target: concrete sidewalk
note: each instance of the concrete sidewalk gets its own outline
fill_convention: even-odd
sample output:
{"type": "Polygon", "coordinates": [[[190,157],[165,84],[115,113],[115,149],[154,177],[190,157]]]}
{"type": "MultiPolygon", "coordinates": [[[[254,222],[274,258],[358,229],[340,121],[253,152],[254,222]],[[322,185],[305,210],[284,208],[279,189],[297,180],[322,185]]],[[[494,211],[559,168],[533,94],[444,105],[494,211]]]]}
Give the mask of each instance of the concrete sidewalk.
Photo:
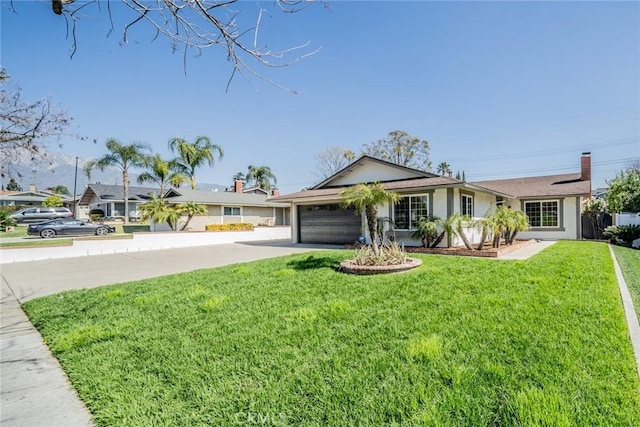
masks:
{"type": "MultiPolygon", "coordinates": [[[[316,250],[342,248],[336,246],[300,245],[278,242],[246,242],[227,244],[147,251],[131,251],[112,254],[76,257],[66,257],[36,261],[8,263],[1,266],[2,280],[2,293],[0,319],[0,380],[1,390],[0,423],[3,427],[44,426],[86,426],[93,425],[90,414],[69,383],[57,360],[53,357],[40,336],[21,309],[20,304],[35,298],[74,289],[88,288],[185,272],[316,250]]],[[[554,242],[538,242],[515,251],[500,259],[526,259],[554,242]]],[[[50,252],[59,248],[49,248],[50,252]]]]}

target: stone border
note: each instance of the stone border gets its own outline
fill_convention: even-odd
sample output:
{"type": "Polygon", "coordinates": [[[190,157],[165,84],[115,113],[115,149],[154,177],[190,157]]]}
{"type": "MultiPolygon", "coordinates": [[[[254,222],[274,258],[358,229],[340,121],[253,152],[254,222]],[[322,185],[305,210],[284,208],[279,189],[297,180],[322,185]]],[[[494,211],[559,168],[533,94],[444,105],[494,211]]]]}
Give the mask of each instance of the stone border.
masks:
{"type": "Polygon", "coordinates": [[[409,258],[407,263],[395,265],[381,266],[365,266],[353,264],[351,260],[344,261],[340,263],[340,271],[351,274],[364,275],[383,274],[398,273],[410,270],[414,268],[418,267],[422,264],[422,260],[414,258],[409,258]]]}

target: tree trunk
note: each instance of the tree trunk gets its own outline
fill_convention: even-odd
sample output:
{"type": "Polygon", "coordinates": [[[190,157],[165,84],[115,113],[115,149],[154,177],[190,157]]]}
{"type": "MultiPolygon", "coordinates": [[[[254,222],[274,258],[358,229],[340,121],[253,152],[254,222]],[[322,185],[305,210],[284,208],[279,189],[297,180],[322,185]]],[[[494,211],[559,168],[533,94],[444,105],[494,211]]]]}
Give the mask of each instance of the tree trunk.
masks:
{"type": "Polygon", "coordinates": [[[518,230],[516,229],[511,233],[508,244],[511,245],[512,245],[515,240],[516,237],[518,233],[518,230]]]}
{"type": "Polygon", "coordinates": [[[129,224],[129,206],[128,202],[129,198],[129,184],[128,173],[127,168],[123,169],[123,178],[124,200],[124,224],[129,224]]]}
{"type": "Polygon", "coordinates": [[[436,239],[432,245],[430,245],[430,248],[436,248],[438,244],[440,244],[444,237],[446,233],[444,230],[436,239]]]}
{"type": "Polygon", "coordinates": [[[365,209],[365,214],[370,235],[370,237],[374,254],[377,256],[379,255],[379,249],[377,241],[377,213],[375,207],[367,206],[365,209]]]}
{"type": "Polygon", "coordinates": [[[478,245],[477,250],[482,250],[488,234],[487,230],[483,230],[481,237],[481,239],[478,245]]]}
{"type": "Polygon", "coordinates": [[[473,250],[473,248],[468,239],[462,227],[461,226],[458,230],[458,233],[467,249],[472,250],[473,250]]]}

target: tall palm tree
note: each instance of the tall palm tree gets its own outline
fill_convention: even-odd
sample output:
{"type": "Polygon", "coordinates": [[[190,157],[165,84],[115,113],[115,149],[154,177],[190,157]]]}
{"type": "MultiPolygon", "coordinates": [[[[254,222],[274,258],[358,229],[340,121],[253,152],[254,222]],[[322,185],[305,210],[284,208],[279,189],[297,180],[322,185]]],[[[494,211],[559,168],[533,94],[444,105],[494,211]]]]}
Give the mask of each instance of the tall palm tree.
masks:
{"type": "Polygon", "coordinates": [[[111,138],[106,141],[106,146],[109,152],[99,159],[91,161],[84,166],[85,173],[90,176],[92,169],[97,168],[103,171],[108,168],[112,167],[116,167],[120,169],[122,173],[124,196],[124,220],[127,225],[129,221],[129,168],[144,167],[146,156],[146,151],[150,148],[145,144],[139,143],[123,144],[115,139],[111,138]]]}
{"type": "Polygon", "coordinates": [[[450,166],[447,162],[442,162],[438,164],[437,169],[437,173],[438,173],[443,176],[447,174],[451,171],[450,166]]]}
{"type": "Polygon", "coordinates": [[[171,160],[167,161],[162,159],[158,153],[145,159],[145,166],[148,170],[139,175],[137,181],[140,183],[151,182],[157,184],[160,188],[160,197],[164,197],[166,186],[170,185],[178,187],[189,179],[183,172],[176,160],[171,160]]]}
{"type": "Polygon", "coordinates": [[[277,181],[276,177],[268,166],[257,166],[251,165],[248,167],[248,171],[245,177],[247,181],[247,186],[255,186],[267,191],[268,191],[275,187],[277,181]]]}
{"type": "Polygon", "coordinates": [[[373,250],[376,257],[380,253],[377,241],[377,206],[387,202],[395,204],[402,196],[395,192],[388,191],[378,182],[371,184],[359,184],[347,188],[340,193],[342,200],[342,206],[346,208],[355,208],[358,213],[364,212],[366,219],[373,250]]]}
{"type": "Polygon", "coordinates": [[[205,164],[213,167],[217,154],[218,160],[222,159],[224,154],[222,147],[211,142],[210,138],[203,136],[199,136],[192,144],[181,138],[173,138],[169,140],[169,147],[173,152],[178,154],[177,160],[184,172],[188,175],[190,183],[192,189],[196,189],[195,170],[205,164]]]}

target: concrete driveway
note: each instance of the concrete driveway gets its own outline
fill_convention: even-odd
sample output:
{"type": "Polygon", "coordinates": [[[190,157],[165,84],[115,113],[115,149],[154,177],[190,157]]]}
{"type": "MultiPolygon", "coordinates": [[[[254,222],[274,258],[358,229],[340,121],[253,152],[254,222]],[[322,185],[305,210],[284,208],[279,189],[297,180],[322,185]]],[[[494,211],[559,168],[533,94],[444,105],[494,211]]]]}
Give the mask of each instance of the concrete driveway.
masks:
{"type": "Polygon", "coordinates": [[[2,276],[0,310],[0,423],[3,427],[56,426],[72,427],[93,425],[90,414],[69,383],[58,362],[43,342],[41,336],[22,311],[20,304],[34,298],[73,289],[91,288],[109,284],[131,281],[219,266],[323,249],[333,249],[337,246],[308,246],[277,242],[245,242],[219,245],[112,254],[5,264],[0,266],[2,276]]]}

